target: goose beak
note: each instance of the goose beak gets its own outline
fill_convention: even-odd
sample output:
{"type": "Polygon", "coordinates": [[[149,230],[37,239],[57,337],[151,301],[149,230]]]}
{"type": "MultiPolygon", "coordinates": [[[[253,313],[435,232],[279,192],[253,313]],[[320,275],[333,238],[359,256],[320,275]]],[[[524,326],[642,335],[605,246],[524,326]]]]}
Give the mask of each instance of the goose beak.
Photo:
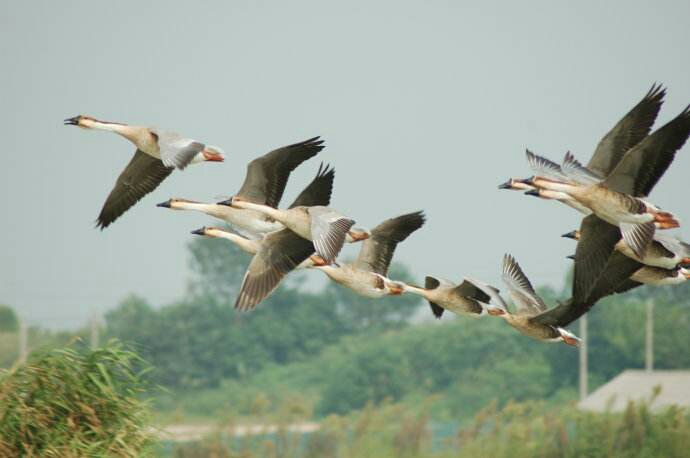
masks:
{"type": "Polygon", "coordinates": [[[569,260],[575,261],[575,255],[569,255],[565,257],[567,258],[565,259],[571,259],[569,260]]]}
{"type": "Polygon", "coordinates": [[[498,185],[498,189],[513,189],[513,181],[512,179],[508,179],[507,181],[503,183],[498,185]]]}
{"type": "Polygon", "coordinates": [[[168,200],[157,204],[155,205],[158,207],[167,208],[171,208],[171,199],[168,200]]]}
{"type": "Polygon", "coordinates": [[[561,337],[563,340],[563,342],[567,344],[572,346],[579,347],[581,343],[581,339],[573,334],[569,332],[564,330],[560,330],[561,337]]]}
{"type": "Polygon", "coordinates": [[[404,287],[400,285],[390,285],[389,283],[389,287],[390,295],[399,295],[403,294],[404,290],[404,287]]]}
{"type": "Polygon", "coordinates": [[[232,205],[234,197],[229,197],[231,198],[218,202],[217,201],[217,205],[222,205],[232,207],[232,205]]]}
{"type": "Polygon", "coordinates": [[[487,312],[489,315],[496,316],[501,316],[506,314],[505,310],[502,309],[497,307],[489,307],[487,308],[487,312]]]}
{"type": "Polygon", "coordinates": [[[202,152],[205,161],[216,162],[224,162],[225,158],[223,154],[219,152],[208,150],[210,149],[204,149],[202,152]]]}
{"type": "Polygon", "coordinates": [[[328,264],[322,257],[315,254],[310,257],[310,258],[314,266],[324,266],[328,264]]]}
{"type": "Polygon", "coordinates": [[[572,230],[574,231],[571,231],[562,235],[561,237],[565,238],[576,239],[576,235],[577,231],[576,230],[572,230]]]}
{"type": "Polygon", "coordinates": [[[191,234],[198,235],[205,235],[206,229],[206,227],[204,227],[191,231],[191,234]]]}
{"type": "Polygon", "coordinates": [[[80,115],[74,117],[65,119],[64,121],[64,125],[72,125],[79,126],[79,122],[81,117],[80,115]]]}

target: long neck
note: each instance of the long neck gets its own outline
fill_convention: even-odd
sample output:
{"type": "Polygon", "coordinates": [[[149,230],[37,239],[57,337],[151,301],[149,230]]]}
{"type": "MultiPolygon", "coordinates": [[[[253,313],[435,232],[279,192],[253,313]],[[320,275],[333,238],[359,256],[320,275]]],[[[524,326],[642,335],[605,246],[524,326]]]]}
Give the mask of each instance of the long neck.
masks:
{"type": "Polygon", "coordinates": [[[92,119],[85,119],[81,121],[80,126],[86,128],[90,129],[114,132],[126,138],[140,148],[141,138],[144,133],[148,133],[148,129],[138,126],[131,126],[124,124],[113,122],[103,121],[92,119]]]}
{"type": "Polygon", "coordinates": [[[285,212],[281,210],[268,206],[245,201],[232,202],[234,207],[257,211],[266,215],[280,222],[284,222],[285,216],[285,212]]]}
{"type": "Polygon", "coordinates": [[[219,238],[223,238],[231,241],[241,248],[244,251],[250,254],[255,254],[258,252],[260,243],[258,240],[251,240],[231,232],[219,231],[217,235],[219,238]]]}
{"type": "Polygon", "coordinates": [[[403,288],[405,292],[409,292],[423,297],[428,299],[430,294],[429,295],[429,290],[412,285],[408,284],[404,284],[403,288]]]}
{"type": "Polygon", "coordinates": [[[534,184],[538,187],[548,190],[557,191],[568,193],[572,192],[577,186],[566,183],[559,182],[540,178],[534,179],[534,184]]]}
{"type": "Polygon", "coordinates": [[[233,208],[221,205],[204,203],[187,201],[182,202],[176,202],[173,204],[173,208],[181,210],[188,210],[201,212],[217,218],[223,219],[227,213],[233,211],[233,208]]]}

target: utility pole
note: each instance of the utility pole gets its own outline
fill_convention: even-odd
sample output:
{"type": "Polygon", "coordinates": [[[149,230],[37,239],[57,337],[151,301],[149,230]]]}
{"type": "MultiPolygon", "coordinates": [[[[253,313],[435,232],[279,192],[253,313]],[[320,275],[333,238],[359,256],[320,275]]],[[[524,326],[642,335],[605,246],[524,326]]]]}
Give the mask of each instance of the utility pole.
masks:
{"type": "Polygon", "coordinates": [[[654,301],[650,298],[646,304],[646,331],[645,354],[645,371],[649,373],[653,372],[653,317],[654,301]]]}
{"type": "Polygon", "coordinates": [[[92,311],[91,315],[90,324],[90,344],[92,349],[98,348],[99,344],[99,333],[98,320],[96,312],[92,311]]]}
{"type": "Polygon", "coordinates": [[[27,359],[28,353],[28,334],[26,325],[23,319],[20,319],[19,322],[18,343],[19,349],[19,363],[25,363],[27,359]]]}
{"type": "Polygon", "coordinates": [[[587,315],[585,314],[580,319],[579,330],[580,338],[582,339],[579,351],[579,397],[581,401],[588,395],[588,366],[587,349],[588,345],[587,324],[587,315]]]}

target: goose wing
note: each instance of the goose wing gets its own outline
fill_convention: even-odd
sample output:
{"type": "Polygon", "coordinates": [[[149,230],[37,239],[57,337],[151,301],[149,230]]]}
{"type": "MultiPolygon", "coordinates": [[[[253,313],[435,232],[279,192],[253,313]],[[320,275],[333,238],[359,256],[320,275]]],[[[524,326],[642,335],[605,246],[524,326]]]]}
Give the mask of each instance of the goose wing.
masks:
{"type": "Polygon", "coordinates": [[[667,169],[675,157],[676,152],[684,145],[690,133],[690,105],[675,118],[645,138],[625,153],[625,155],[611,173],[604,183],[609,189],[638,197],[647,196],[667,169]]]}
{"type": "Polygon", "coordinates": [[[627,151],[642,140],[649,134],[664,100],[665,90],[661,85],[653,85],[641,101],[636,105],[608,132],[604,136],[598,144],[591,159],[586,167],[604,177],[609,175],[627,151]]]}
{"type": "Polygon", "coordinates": [[[174,132],[162,131],[155,129],[149,129],[156,136],[159,148],[161,161],[167,167],[173,167],[181,170],[187,167],[194,157],[205,148],[204,144],[188,138],[184,138],[174,132]]]}
{"type": "Polygon", "coordinates": [[[316,176],[312,181],[298,196],[289,208],[293,208],[299,206],[325,206],[329,205],[331,196],[335,171],[327,165],[325,167],[321,164],[316,176]]]}
{"type": "Polygon", "coordinates": [[[575,254],[574,273],[572,294],[576,302],[584,301],[589,295],[591,290],[603,272],[616,244],[621,239],[621,233],[619,228],[604,221],[595,215],[589,215],[582,220],[580,231],[580,237],[575,254]]]}
{"type": "Polygon", "coordinates": [[[586,313],[599,300],[609,295],[625,292],[642,284],[628,278],[643,265],[618,252],[614,252],[608,261],[606,267],[587,297],[579,299],[574,296],[567,301],[552,309],[531,318],[534,322],[547,325],[563,327],[568,325],[586,313]]]}
{"type": "Polygon", "coordinates": [[[356,268],[380,274],[386,276],[393,256],[398,243],[402,242],[413,232],[422,227],[425,221],[425,217],[422,211],[418,211],[393,218],[387,220],[372,229],[370,237],[363,242],[358,256],[354,264],[356,268]]]}
{"type": "Polygon", "coordinates": [[[155,189],[174,169],[166,166],[159,160],[137,149],[134,155],[126,167],[121,173],[106,200],[97,219],[96,226],[102,230],[112,223],[143,197],[155,189]]]}
{"type": "Polygon", "coordinates": [[[538,313],[546,310],[546,306],[541,297],[537,294],[532,285],[513,256],[506,254],[503,260],[503,267],[502,278],[515,302],[519,313],[538,313]]]}
{"type": "Polygon", "coordinates": [[[355,222],[355,221],[342,215],[327,207],[317,206],[307,208],[311,219],[311,233],[315,250],[325,261],[329,263],[335,260],[345,241],[346,235],[355,222]]]}
{"type": "Polygon", "coordinates": [[[279,148],[253,160],[248,164],[245,179],[237,195],[250,202],[267,205],[276,208],[280,202],[290,174],[301,163],[314,156],[325,147],[318,136],[305,141],[279,148]]]}
{"type": "Polygon", "coordinates": [[[313,243],[300,237],[288,229],[283,229],[278,231],[267,234],[262,241],[260,249],[250,262],[243,280],[238,297],[235,303],[235,308],[245,311],[254,309],[258,304],[274,291],[284,276],[315,252],[313,243]]]}
{"type": "Polygon", "coordinates": [[[526,152],[526,157],[530,167],[535,174],[551,179],[559,181],[567,181],[568,179],[563,172],[560,165],[550,160],[538,155],[527,149],[526,152]]]}

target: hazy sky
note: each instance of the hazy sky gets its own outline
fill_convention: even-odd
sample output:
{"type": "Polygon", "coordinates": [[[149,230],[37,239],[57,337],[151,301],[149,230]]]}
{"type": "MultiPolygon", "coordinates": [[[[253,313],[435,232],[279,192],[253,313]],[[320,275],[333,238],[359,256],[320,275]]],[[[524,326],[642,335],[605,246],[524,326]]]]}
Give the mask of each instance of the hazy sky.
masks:
{"type": "MultiPolygon", "coordinates": [[[[658,81],[668,86],[668,95],[656,125],[668,121],[690,103],[689,2],[373,2],[192,2],[177,6],[170,2],[3,2],[0,6],[0,42],[3,64],[0,74],[0,131],[3,141],[0,301],[14,306],[30,323],[72,327],[84,323],[92,307],[102,313],[132,291],[162,306],[187,289],[189,231],[212,221],[205,215],[157,209],[154,204],[173,196],[207,201],[239,189],[248,160],[276,147],[321,134],[328,148],[294,172],[284,198],[288,203],[313,175],[322,159],[337,169],[332,205],[367,227],[406,211],[425,209],[429,223],[398,248],[396,259],[409,264],[420,280],[426,272],[455,280],[467,275],[498,283],[501,257],[507,250],[516,256],[534,283],[560,286],[575,245],[558,236],[576,227],[580,217],[568,208],[495,188],[510,175],[530,175],[523,156],[526,146],[559,161],[568,148],[586,162],[601,136],[658,81]],[[202,164],[173,175],[106,231],[95,230],[93,223],[116,178],[133,153],[133,146],[115,135],[62,126],[63,118],[86,113],[103,119],[169,128],[226,150],[225,164],[202,164]]],[[[689,222],[687,172],[690,168],[690,149],[687,145],[649,199],[689,222]]]]}

